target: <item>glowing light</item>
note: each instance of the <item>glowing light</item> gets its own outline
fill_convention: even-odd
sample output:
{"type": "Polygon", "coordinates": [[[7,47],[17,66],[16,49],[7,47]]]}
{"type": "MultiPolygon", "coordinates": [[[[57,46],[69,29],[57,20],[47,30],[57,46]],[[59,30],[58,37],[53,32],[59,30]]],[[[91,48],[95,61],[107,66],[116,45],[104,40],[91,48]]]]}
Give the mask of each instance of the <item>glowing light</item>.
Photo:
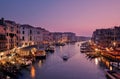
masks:
{"type": "Polygon", "coordinates": [[[96,49],[95,47],[95,51],[98,51],[97,47],[96,49]]]}
{"type": "Polygon", "coordinates": [[[0,52],[0,55],[4,55],[3,51],[1,54],[0,52]]]}
{"type": "Polygon", "coordinates": [[[106,51],[110,51],[107,47],[106,50],[106,51]]]}
{"type": "Polygon", "coordinates": [[[10,59],[13,57],[10,57],[12,56],[8,57],[10,59]]]}
{"type": "Polygon", "coordinates": [[[112,66],[110,66],[110,70],[112,70],[112,66]]]}
{"type": "Polygon", "coordinates": [[[113,42],[113,45],[116,46],[116,42],[113,42]]]}
{"type": "Polygon", "coordinates": [[[10,63],[15,64],[15,62],[13,61],[10,63]]]}

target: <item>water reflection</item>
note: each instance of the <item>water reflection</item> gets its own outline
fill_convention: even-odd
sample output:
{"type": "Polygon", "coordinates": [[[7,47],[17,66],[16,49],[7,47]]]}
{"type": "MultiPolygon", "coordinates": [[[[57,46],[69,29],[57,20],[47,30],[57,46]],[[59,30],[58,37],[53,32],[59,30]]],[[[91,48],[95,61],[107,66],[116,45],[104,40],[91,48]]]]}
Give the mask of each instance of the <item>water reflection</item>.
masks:
{"type": "Polygon", "coordinates": [[[99,62],[97,57],[96,59],[95,57],[95,64],[98,65],[98,61],[99,62]]]}
{"type": "Polygon", "coordinates": [[[44,59],[39,59],[41,60],[37,60],[37,66],[40,68],[42,68],[43,64],[46,60],[44,59]]]}
{"type": "Polygon", "coordinates": [[[31,68],[31,75],[32,79],[35,79],[35,69],[33,65],[31,68]]]}
{"type": "Polygon", "coordinates": [[[101,69],[98,68],[100,60],[101,59],[97,58],[93,61],[95,61],[95,63],[93,63],[86,59],[85,55],[80,53],[80,46],[79,48],[78,44],[81,45],[80,43],[75,43],[77,44],[69,44],[65,46],[58,47],[54,48],[56,49],[54,53],[52,54],[47,55],[46,61],[45,59],[43,63],[43,60],[36,61],[34,65],[31,68],[30,73],[27,73],[27,71],[23,71],[24,75],[20,78],[18,79],[106,79],[104,75],[104,74],[101,69]],[[68,54],[69,56],[69,61],[64,62],[62,58],[61,58],[64,54],[68,54]]]}
{"type": "Polygon", "coordinates": [[[39,68],[43,67],[42,66],[42,60],[39,60],[38,65],[39,68]]]}
{"type": "Polygon", "coordinates": [[[95,63],[97,66],[99,62],[99,66],[102,68],[111,70],[111,71],[116,69],[118,66],[117,67],[118,63],[110,60],[104,57],[98,57],[100,58],[95,58],[95,63]],[[101,64],[102,64],[102,65],[101,66],[101,64]]]}

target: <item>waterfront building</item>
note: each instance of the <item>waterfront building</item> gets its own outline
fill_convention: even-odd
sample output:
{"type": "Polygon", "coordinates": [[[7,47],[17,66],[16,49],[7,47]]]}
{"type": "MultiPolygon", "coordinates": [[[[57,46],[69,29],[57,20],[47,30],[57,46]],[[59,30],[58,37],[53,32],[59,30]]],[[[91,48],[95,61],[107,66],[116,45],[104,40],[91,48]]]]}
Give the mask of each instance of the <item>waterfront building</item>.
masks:
{"type": "Polygon", "coordinates": [[[35,28],[33,26],[26,24],[22,25],[20,25],[20,36],[21,42],[21,46],[24,47],[32,45],[35,45],[35,40],[34,42],[35,38],[35,33],[34,35],[35,28]]]}
{"type": "Polygon", "coordinates": [[[96,44],[102,47],[110,47],[112,43],[113,39],[113,29],[97,29],[97,30],[93,32],[92,39],[94,42],[96,44]]]}
{"type": "Polygon", "coordinates": [[[117,45],[115,46],[120,47],[120,26],[115,26],[113,30],[114,34],[113,36],[114,40],[113,38],[114,41],[113,44],[117,43],[115,44],[117,45]]]}
{"type": "Polygon", "coordinates": [[[33,28],[35,29],[34,31],[35,39],[34,37],[35,44],[39,45],[42,44],[43,39],[43,35],[41,27],[35,27],[37,28],[33,28]]]}
{"type": "Polygon", "coordinates": [[[3,20],[3,17],[0,21],[0,52],[6,50],[7,48],[6,43],[7,45],[6,33],[5,28],[5,24],[3,20]]]}
{"type": "Polygon", "coordinates": [[[21,36],[20,34],[21,40],[21,44],[24,48],[24,46],[37,45],[48,43],[49,43],[51,39],[50,38],[50,32],[43,28],[39,27],[34,27],[30,25],[24,24],[25,25],[21,25],[20,28],[21,36]]]}
{"type": "Polygon", "coordinates": [[[51,33],[53,34],[53,38],[54,42],[61,43],[71,42],[75,42],[76,41],[76,37],[75,33],[69,32],[53,32],[55,33],[51,33]]]}
{"type": "Polygon", "coordinates": [[[49,31],[43,28],[42,27],[41,32],[43,35],[42,34],[43,38],[43,42],[41,43],[46,44],[50,44],[48,43],[52,41],[51,34],[49,31]]]}
{"type": "Polygon", "coordinates": [[[54,32],[52,33],[53,37],[54,43],[58,43],[62,42],[62,33],[60,32],[54,32]]]}
{"type": "Polygon", "coordinates": [[[12,49],[19,46],[20,38],[20,29],[19,25],[14,22],[15,21],[5,20],[5,27],[6,33],[7,45],[7,49],[12,49]]]}
{"type": "Polygon", "coordinates": [[[40,27],[35,27],[35,41],[37,45],[42,44],[47,44],[52,41],[51,33],[45,29],[40,27]]]}
{"type": "Polygon", "coordinates": [[[91,39],[91,37],[80,36],[76,36],[76,40],[79,41],[87,41],[91,39]]]}
{"type": "Polygon", "coordinates": [[[76,41],[76,37],[75,33],[69,32],[64,32],[63,35],[63,37],[61,38],[66,39],[67,38],[66,42],[75,42],[76,41]]]}
{"type": "Polygon", "coordinates": [[[113,27],[115,28],[101,29],[96,29],[93,33],[92,37],[92,41],[97,45],[103,47],[111,47],[115,46],[116,47],[120,47],[120,27],[118,26],[113,27]]]}

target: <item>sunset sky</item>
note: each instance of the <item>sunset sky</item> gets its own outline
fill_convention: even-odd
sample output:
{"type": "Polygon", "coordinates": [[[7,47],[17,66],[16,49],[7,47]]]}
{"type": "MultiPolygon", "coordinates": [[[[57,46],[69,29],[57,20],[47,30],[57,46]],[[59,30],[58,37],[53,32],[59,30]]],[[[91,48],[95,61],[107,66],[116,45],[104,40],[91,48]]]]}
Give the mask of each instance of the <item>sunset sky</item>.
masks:
{"type": "Polygon", "coordinates": [[[56,31],[59,32],[73,32],[77,34],[78,35],[87,36],[91,36],[93,31],[98,28],[104,28],[113,27],[116,25],[120,25],[120,0],[0,0],[0,17],[4,17],[5,19],[12,20],[18,23],[23,24],[29,24],[35,26],[43,27],[52,32],[56,31]]]}

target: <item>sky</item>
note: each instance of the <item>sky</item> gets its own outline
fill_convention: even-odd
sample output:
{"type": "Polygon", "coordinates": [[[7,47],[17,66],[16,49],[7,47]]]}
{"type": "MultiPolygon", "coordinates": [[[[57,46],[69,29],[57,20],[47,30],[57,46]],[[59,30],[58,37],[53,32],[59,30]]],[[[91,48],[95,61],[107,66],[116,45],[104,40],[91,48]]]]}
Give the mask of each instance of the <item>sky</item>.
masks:
{"type": "Polygon", "coordinates": [[[21,24],[29,24],[36,27],[42,27],[52,32],[73,32],[80,36],[92,36],[93,31],[97,29],[106,28],[112,28],[115,26],[119,26],[120,24],[120,0],[0,0],[0,17],[4,17],[7,20],[11,20],[21,24]]]}

